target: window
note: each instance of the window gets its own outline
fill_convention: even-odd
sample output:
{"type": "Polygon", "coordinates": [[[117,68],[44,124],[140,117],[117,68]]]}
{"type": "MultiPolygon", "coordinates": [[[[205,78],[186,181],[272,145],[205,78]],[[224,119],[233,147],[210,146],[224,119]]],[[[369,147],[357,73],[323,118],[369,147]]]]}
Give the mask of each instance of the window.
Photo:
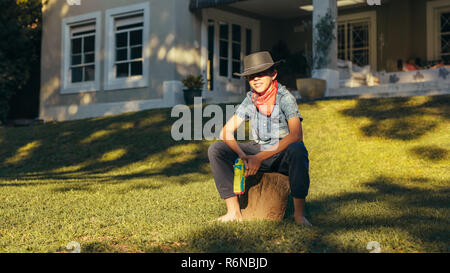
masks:
{"type": "Polygon", "coordinates": [[[338,25],[338,55],[339,59],[351,61],[359,66],[369,65],[369,24],[366,20],[366,22],[354,22],[356,23],[348,22],[338,25]]]}
{"type": "Polygon", "coordinates": [[[87,91],[94,91],[99,90],[100,86],[99,75],[99,51],[100,53],[99,31],[100,13],[93,13],[85,15],[63,19],[63,33],[62,50],[63,54],[62,63],[62,84],[61,93],[75,93],[87,91]]]}
{"type": "MultiPolygon", "coordinates": [[[[225,77],[241,78],[232,74],[236,72],[239,73],[241,72],[241,51],[242,45],[241,38],[241,26],[236,24],[230,24],[226,22],[219,22],[219,29],[220,33],[219,42],[219,54],[220,68],[219,75],[225,77]]],[[[246,34],[251,36],[251,30],[249,33],[247,30],[246,34]]],[[[247,52],[250,45],[251,48],[251,44],[246,46],[247,52]]],[[[251,37],[247,37],[247,42],[250,38],[251,41],[251,37]]]]}
{"type": "Polygon", "coordinates": [[[450,3],[446,0],[437,0],[433,1],[427,1],[427,55],[428,61],[436,61],[440,59],[444,60],[445,64],[450,64],[450,3]]]}
{"type": "MultiPolygon", "coordinates": [[[[245,39],[246,45],[243,49],[242,36],[242,27],[237,24],[230,24],[219,20],[219,75],[223,77],[241,78],[232,74],[241,72],[242,51],[244,50],[245,54],[250,54],[252,45],[251,43],[252,37],[252,33],[251,29],[245,29],[245,39]]],[[[208,40],[210,44],[208,55],[211,59],[214,53],[214,20],[208,20],[209,24],[208,31],[208,40]]]]}
{"type": "Polygon", "coordinates": [[[370,65],[373,70],[376,70],[376,66],[377,62],[376,57],[376,12],[365,12],[363,13],[359,13],[339,16],[338,31],[338,58],[344,60],[348,60],[355,64],[355,65],[362,66],[370,65]]]}
{"type": "Polygon", "coordinates": [[[208,29],[208,52],[207,73],[207,84],[208,90],[213,90],[214,88],[214,21],[210,19],[209,18],[207,27],[208,29]]]}
{"type": "Polygon", "coordinates": [[[79,26],[71,28],[71,47],[70,51],[71,57],[71,63],[70,67],[71,73],[71,83],[82,82],[95,81],[95,24],[87,24],[89,25],[79,26]]]}
{"type": "Polygon", "coordinates": [[[143,64],[142,53],[143,38],[142,40],[143,30],[143,18],[142,13],[138,15],[130,18],[123,18],[115,20],[115,75],[116,78],[127,77],[142,75],[142,68],[143,64]]]}
{"type": "Polygon", "coordinates": [[[224,77],[228,77],[228,65],[229,61],[228,57],[229,37],[229,27],[228,23],[224,22],[219,22],[219,29],[220,33],[219,42],[219,58],[220,66],[219,75],[224,77]]]}
{"type": "Polygon", "coordinates": [[[450,11],[446,11],[448,12],[442,12],[440,15],[440,32],[439,34],[441,43],[440,44],[440,56],[442,60],[444,60],[445,64],[450,64],[450,11]]]}
{"type": "Polygon", "coordinates": [[[106,24],[107,34],[105,45],[105,89],[109,90],[116,89],[138,88],[148,86],[149,62],[148,46],[149,34],[149,3],[140,4],[117,8],[106,11],[106,24]]]}
{"type": "Polygon", "coordinates": [[[234,73],[238,73],[242,71],[243,66],[242,61],[244,56],[249,54],[259,49],[260,21],[224,11],[212,9],[205,9],[201,11],[203,16],[202,31],[202,41],[201,58],[202,72],[207,80],[206,88],[211,91],[223,91],[241,94],[248,90],[246,87],[246,81],[241,77],[235,76],[234,73]]]}

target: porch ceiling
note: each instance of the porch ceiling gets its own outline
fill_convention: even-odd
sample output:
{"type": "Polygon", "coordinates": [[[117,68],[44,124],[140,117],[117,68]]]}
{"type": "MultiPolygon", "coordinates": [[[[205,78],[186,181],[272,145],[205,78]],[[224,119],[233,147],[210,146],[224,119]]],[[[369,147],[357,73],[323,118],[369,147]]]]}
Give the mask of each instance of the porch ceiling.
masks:
{"type": "MultiPolygon", "coordinates": [[[[312,0],[190,0],[190,6],[191,10],[196,9],[225,6],[231,7],[235,9],[241,10],[268,18],[277,19],[290,19],[312,14],[309,10],[300,9],[301,6],[312,6],[312,0]]],[[[338,0],[339,10],[359,6],[367,6],[366,0],[338,0]]],[[[388,2],[390,0],[382,0],[382,3],[388,2]]]]}
{"type": "Polygon", "coordinates": [[[239,9],[256,14],[269,18],[278,19],[289,19],[304,16],[312,13],[301,9],[298,7],[305,5],[312,5],[312,0],[252,0],[248,0],[246,1],[242,1],[230,4],[227,6],[239,9]]]}

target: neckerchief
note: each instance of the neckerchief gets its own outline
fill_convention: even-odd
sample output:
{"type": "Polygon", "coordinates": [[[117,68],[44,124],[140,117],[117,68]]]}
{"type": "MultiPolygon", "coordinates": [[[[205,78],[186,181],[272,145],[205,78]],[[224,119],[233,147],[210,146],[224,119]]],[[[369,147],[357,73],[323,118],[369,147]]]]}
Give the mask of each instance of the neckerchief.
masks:
{"type": "Polygon", "coordinates": [[[255,105],[260,112],[268,116],[270,116],[273,110],[276,101],[276,97],[278,88],[278,85],[277,80],[273,80],[275,81],[272,81],[272,85],[263,93],[265,94],[259,94],[255,91],[253,91],[252,98],[252,100],[255,105]]]}

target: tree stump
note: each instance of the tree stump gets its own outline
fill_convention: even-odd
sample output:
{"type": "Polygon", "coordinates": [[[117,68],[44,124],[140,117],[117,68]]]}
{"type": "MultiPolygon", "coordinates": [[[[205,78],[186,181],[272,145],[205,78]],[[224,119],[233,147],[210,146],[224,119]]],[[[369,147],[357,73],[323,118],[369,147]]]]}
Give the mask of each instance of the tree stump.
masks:
{"type": "Polygon", "coordinates": [[[242,215],[244,220],[258,219],[277,220],[282,220],[285,214],[290,192],[290,185],[288,176],[278,173],[258,173],[257,175],[246,178],[246,186],[245,193],[239,197],[239,201],[242,215]]]}

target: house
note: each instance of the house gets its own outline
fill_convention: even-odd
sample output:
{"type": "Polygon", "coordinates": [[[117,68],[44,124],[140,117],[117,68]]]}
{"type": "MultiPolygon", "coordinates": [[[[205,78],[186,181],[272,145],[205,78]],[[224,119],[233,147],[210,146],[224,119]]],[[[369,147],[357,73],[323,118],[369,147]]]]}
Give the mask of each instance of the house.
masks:
{"type": "Polygon", "coordinates": [[[304,52],[317,50],[313,45],[319,35],[313,30],[322,16],[328,13],[338,22],[334,30],[337,38],[331,43],[325,66],[312,72],[313,76],[327,80],[327,96],[334,96],[406,91],[415,92],[428,91],[450,93],[450,69],[444,66],[436,70],[427,69],[440,59],[450,65],[450,0],[337,0],[181,0],[110,0],[106,1],[70,0],[49,0],[43,8],[43,27],[41,77],[40,118],[47,120],[64,120],[94,117],[153,108],[169,107],[183,102],[181,79],[189,74],[202,74],[207,79],[203,92],[204,99],[209,103],[228,102],[238,102],[245,94],[247,86],[244,80],[233,76],[233,72],[241,71],[243,55],[260,50],[271,50],[281,41],[286,44],[290,52],[304,52]],[[399,61],[407,62],[412,59],[420,62],[421,70],[399,73],[399,61]],[[356,80],[358,75],[363,77],[362,83],[356,80]],[[310,21],[312,26],[305,23],[310,21]]]}

